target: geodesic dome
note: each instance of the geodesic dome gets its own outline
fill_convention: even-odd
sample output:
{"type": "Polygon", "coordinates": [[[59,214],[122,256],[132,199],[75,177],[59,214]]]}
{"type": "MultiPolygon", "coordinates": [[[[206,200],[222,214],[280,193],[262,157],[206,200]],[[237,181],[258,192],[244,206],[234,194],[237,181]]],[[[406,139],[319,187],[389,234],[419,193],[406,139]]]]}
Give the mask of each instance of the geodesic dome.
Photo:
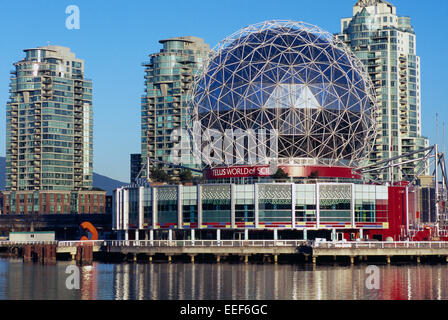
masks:
{"type": "Polygon", "coordinates": [[[219,43],[202,72],[195,80],[192,96],[192,122],[196,126],[192,132],[196,147],[200,149],[202,161],[206,166],[241,164],[266,164],[274,160],[279,163],[341,166],[355,166],[370,153],[376,133],[375,117],[376,103],[372,83],[363,65],[343,43],[318,27],[300,22],[286,21],[269,21],[244,28],[219,43]],[[232,135],[237,132],[249,135],[232,135]]]}

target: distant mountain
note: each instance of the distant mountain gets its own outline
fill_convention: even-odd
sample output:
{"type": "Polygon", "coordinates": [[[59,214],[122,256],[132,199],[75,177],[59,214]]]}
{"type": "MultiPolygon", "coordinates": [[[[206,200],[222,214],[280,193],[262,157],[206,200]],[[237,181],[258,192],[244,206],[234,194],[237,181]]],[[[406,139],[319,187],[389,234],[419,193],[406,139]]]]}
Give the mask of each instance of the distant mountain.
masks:
{"type": "Polygon", "coordinates": [[[108,195],[112,195],[114,189],[121,187],[125,185],[128,185],[130,183],[121,182],[117,180],[95,173],[93,175],[93,183],[94,187],[106,190],[108,195]]]}
{"type": "MultiPolygon", "coordinates": [[[[93,184],[95,188],[99,188],[105,190],[106,190],[108,195],[112,195],[113,190],[120,187],[128,184],[129,183],[121,182],[120,181],[98,174],[94,173],[93,176],[93,184]]],[[[4,157],[0,157],[0,190],[4,190],[5,188],[5,176],[6,158],[4,157]]]]}

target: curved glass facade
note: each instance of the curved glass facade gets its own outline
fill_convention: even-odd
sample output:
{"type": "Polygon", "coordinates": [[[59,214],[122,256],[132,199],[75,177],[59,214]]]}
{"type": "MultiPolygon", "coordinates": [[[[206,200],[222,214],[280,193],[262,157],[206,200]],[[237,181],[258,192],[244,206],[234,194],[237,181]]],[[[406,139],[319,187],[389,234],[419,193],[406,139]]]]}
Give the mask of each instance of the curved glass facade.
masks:
{"type": "Polygon", "coordinates": [[[375,229],[387,229],[389,220],[388,195],[388,186],[382,186],[339,183],[296,184],[292,183],[262,183],[245,185],[225,184],[205,184],[198,186],[166,186],[152,187],[148,186],[119,188],[115,191],[116,201],[116,209],[114,217],[114,230],[147,230],[234,229],[250,229],[265,230],[280,229],[284,230],[323,229],[333,229],[350,230],[358,228],[375,229]]]}

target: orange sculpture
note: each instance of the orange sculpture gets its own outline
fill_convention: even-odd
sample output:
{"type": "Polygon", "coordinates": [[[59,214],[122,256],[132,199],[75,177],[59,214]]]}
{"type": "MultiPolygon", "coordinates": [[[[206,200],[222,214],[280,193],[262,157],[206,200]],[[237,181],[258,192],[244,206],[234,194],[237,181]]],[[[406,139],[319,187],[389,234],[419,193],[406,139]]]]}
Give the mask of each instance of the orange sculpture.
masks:
{"type": "Polygon", "coordinates": [[[89,222],[84,222],[80,225],[83,229],[88,231],[91,235],[91,239],[85,236],[81,237],[81,241],[93,240],[98,240],[98,232],[94,226],[89,222]]]}

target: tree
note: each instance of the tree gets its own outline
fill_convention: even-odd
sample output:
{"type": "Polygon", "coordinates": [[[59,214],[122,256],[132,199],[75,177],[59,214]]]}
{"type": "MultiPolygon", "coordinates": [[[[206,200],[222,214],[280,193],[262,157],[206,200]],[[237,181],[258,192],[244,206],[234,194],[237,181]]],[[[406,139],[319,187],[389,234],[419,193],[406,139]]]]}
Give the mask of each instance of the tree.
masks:
{"type": "Polygon", "coordinates": [[[281,168],[278,168],[277,172],[275,174],[271,175],[271,179],[272,178],[276,180],[285,180],[289,178],[288,174],[281,168]]]}
{"type": "Polygon", "coordinates": [[[169,175],[164,171],[161,169],[157,168],[153,168],[150,172],[150,177],[153,182],[168,182],[170,179],[169,175]]]}
{"type": "Polygon", "coordinates": [[[190,169],[185,169],[179,174],[179,178],[182,183],[189,182],[191,182],[193,180],[193,176],[192,173],[190,169]]]}

